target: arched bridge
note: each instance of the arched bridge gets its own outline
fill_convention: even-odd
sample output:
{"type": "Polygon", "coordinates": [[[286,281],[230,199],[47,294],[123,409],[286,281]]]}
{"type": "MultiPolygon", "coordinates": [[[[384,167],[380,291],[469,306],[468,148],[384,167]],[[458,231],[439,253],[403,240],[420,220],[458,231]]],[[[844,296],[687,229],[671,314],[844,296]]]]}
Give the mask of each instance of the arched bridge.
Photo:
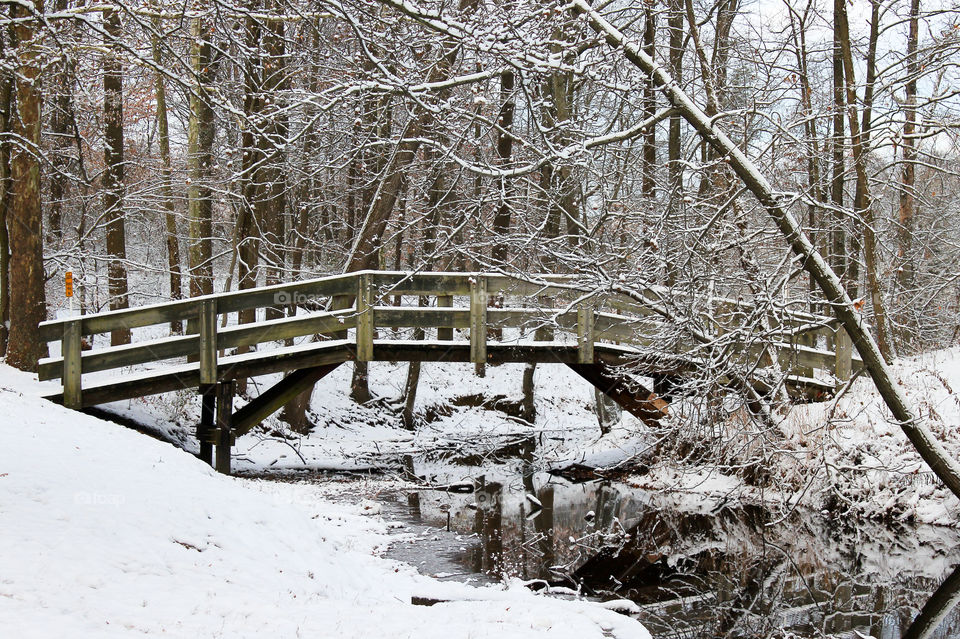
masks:
{"type": "MultiPolygon", "coordinates": [[[[505,362],[561,363],[569,366],[625,408],[648,423],[660,419],[667,410],[663,383],[703,366],[692,347],[677,346],[667,354],[658,342],[671,317],[641,295],[583,288],[575,276],[468,273],[362,271],[311,280],[44,322],[39,326],[43,340],[60,345],[60,355],[39,361],[40,380],[62,379],[62,391],[47,397],[70,408],[80,409],[115,401],[184,389],[197,389],[203,398],[202,418],[197,430],[202,457],[211,463],[216,444],[218,469],[229,472],[231,443],[345,361],[470,361],[478,367],[505,362]],[[285,378],[238,410],[233,410],[234,380],[284,372],[285,378]],[[649,390],[612,366],[634,362],[643,359],[643,374],[659,381],[649,390]],[[131,328],[134,342],[107,348],[89,337],[131,328]],[[172,322],[187,322],[188,334],[167,336],[172,322]],[[239,324],[238,313],[255,309],[259,322],[239,324]]],[[[781,313],[761,342],[743,344],[738,356],[754,360],[758,368],[778,368],[793,393],[812,398],[828,396],[859,365],[846,334],[830,318],[800,313],[781,313]],[[815,380],[814,368],[829,373],[815,380]]],[[[711,328],[706,340],[735,328],[757,309],[730,299],[714,299],[704,313],[711,328]]]]}

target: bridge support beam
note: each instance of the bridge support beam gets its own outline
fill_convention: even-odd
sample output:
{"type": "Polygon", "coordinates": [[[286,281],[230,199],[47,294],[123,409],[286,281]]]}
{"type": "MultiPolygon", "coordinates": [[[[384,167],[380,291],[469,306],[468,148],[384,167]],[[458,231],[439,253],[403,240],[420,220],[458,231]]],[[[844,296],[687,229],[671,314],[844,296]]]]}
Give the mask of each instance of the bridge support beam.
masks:
{"type": "Polygon", "coordinates": [[[242,436],[266,418],[284,406],[302,392],[310,388],[318,381],[338,367],[339,363],[331,364],[296,370],[233,414],[232,419],[232,426],[235,436],[242,436]]]}
{"type": "Polygon", "coordinates": [[[234,379],[216,384],[216,417],[217,427],[215,432],[216,436],[216,470],[221,473],[229,475],[231,471],[231,451],[234,441],[234,436],[232,431],[233,405],[235,385],[234,379]]]}
{"type": "Polygon", "coordinates": [[[568,366],[625,409],[649,426],[658,426],[660,420],[668,414],[668,403],[663,399],[642,385],[632,380],[611,373],[601,364],[579,364],[567,363],[568,366]]]}
{"type": "Polygon", "coordinates": [[[201,399],[201,418],[196,430],[196,436],[200,446],[199,458],[208,464],[213,466],[213,433],[215,424],[216,385],[204,384],[199,387],[201,399]]]}

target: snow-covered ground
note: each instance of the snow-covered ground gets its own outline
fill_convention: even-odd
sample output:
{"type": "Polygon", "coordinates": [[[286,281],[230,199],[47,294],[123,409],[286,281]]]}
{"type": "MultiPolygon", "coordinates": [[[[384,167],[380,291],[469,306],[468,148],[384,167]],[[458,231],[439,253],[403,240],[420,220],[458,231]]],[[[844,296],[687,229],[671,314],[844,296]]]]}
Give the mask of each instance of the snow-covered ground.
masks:
{"type": "MultiPolygon", "coordinates": [[[[189,392],[110,405],[184,447],[187,452],[114,425],[58,407],[37,398],[43,386],[32,377],[0,365],[0,407],[4,447],[0,448],[0,627],[11,636],[109,636],[113,633],[165,633],[177,636],[520,636],[647,636],[636,622],[590,603],[560,601],[534,595],[521,586],[494,590],[436,581],[379,556],[388,543],[387,526],[374,509],[332,501],[323,487],[221,477],[190,456],[198,405],[189,392]],[[411,606],[412,595],[456,601],[431,607],[411,606]]],[[[721,429],[731,452],[726,464],[696,465],[651,452],[650,432],[629,415],[602,437],[593,414],[593,389],[563,365],[537,367],[537,423],[531,427],[501,411],[456,404],[470,395],[519,397],[522,366],[492,366],[483,380],[460,364],[424,364],[417,407],[421,422],[416,433],[400,429],[398,415],[385,404],[400,395],[406,365],[372,363],[370,384],[381,401],[360,408],[349,399],[350,366],[343,366],[318,384],[311,407],[317,426],[308,436],[296,436],[275,418],[237,442],[237,468],[250,471],[278,468],[363,468],[425,451],[418,468],[445,481],[491,471],[440,463],[446,451],[483,452],[523,435],[537,440],[536,467],[576,462],[611,466],[639,456],[646,466],[644,474],[625,479],[630,486],[668,492],[679,510],[699,500],[709,504],[763,500],[773,508],[810,507],[845,516],[958,525],[960,505],[933,477],[888,414],[868,378],[858,379],[837,401],[796,407],[782,416],[779,439],[744,437],[734,422],[721,429]],[[759,456],[771,477],[759,484],[735,472],[736,463],[759,456]]],[[[893,367],[910,400],[952,454],[960,456],[960,347],[898,362],[893,367]]]]}
{"type": "MultiPolygon", "coordinates": [[[[416,409],[419,423],[415,433],[401,429],[398,411],[388,405],[401,396],[407,364],[370,363],[371,390],[380,400],[360,407],[349,398],[351,365],[342,365],[315,387],[311,408],[316,428],[306,436],[296,435],[275,417],[237,442],[235,467],[244,472],[271,469],[358,469],[392,464],[396,469],[405,454],[417,457],[417,472],[437,477],[438,481],[456,481],[492,470],[442,463],[447,456],[482,455],[522,436],[536,441],[536,469],[580,463],[604,468],[639,459],[647,471],[632,482],[639,488],[671,491],[713,499],[763,501],[775,508],[789,509],[799,505],[849,516],[955,526],[960,524],[960,504],[934,477],[890,416],[868,376],[862,374],[836,401],[796,406],[780,414],[776,437],[758,436],[755,427],[734,418],[722,427],[705,429],[716,438],[709,443],[722,449],[705,462],[685,462],[655,446],[663,445],[635,418],[627,414],[603,437],[595,417],[593,388],[564,365],[538,365],[535,378],[537,419],[533,427],[501,411],[463,404],[463,398],[500,396],[519,402],[523,365],[489,366],[485,378],[475,376],[471,366],[455,363],[423,363],[416,409]],[[743,469],[758,464],[768,476],[763,485],[749,479],[743,469]]],[[[953,456],[960,456],[960,346],[896,362],[893,368],[915,408],[953,456]]],[[[184,393],[111,404],[110,410],[132,417],[189,450],[195,449],[192,433],[200,410],[194,393],[184,393]]],[[[705,430],[680,426],[677,431],[696,443],[705,430]]],[[[258,380],[259,388],[267,388],[277,377],[258,380]]]]}
{"type": "Polygon", "coordinates": [[[109,423],[58,407],[36,397],[37,385],[27,376],[0,365],[0,575],[0,634],[6,637],[98,637],[160,635],[179,637],[542,637],[649,637],[638,622],[591,602],[559,600],[533,594],[524,587],[478,588],[421,577],[412,567],[379,557],[388,541],[385,522],[370,508],[330,503],[313,487],[219,476],[187,452],[109,423]],[[453,601],[429,607],[411,605],[412,595],[453,601]]]}

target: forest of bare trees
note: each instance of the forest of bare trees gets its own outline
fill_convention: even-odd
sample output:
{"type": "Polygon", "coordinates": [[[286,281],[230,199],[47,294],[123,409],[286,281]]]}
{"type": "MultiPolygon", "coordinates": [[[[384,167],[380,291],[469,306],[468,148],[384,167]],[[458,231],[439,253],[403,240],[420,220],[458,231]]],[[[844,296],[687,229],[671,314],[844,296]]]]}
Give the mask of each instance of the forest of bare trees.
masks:
{"type": "MultiPolygon", "coordinates": [[[[576,3],[277,0],[211,3],[38,1],[4,2],[0,20],[0,306],[7,363],[30,370],[44,351],[35,326],[66,308],[62,277],[73,271],[79,310],[91,312],[361,269],[577,273],[590,286],[639,291],[656,284],[664,316],[674,320],[663,345],[700,340],[712,352],[723,346],[702,323],[703,306],[717,294],[752,301],[760,311],[745,319],[740,339],[763,340],[771,312],[832,309],[756,198],[749,198],[730,158],[698,132],[644,71],[625,58],[576,3]]],[[[930,0],[820,1],[663,0],[638,3],[598,2],[592,7],[664,71],[767,177],[783,208],[797,218],[863,313],[885,359],[955,344],[960,327],[960,7],[930,0]]],[[[363,367],[358,364],[353,394],[367,400],[363,367]]],[[[415,393],[417,368],[412,365],[406,393],[415,393]]],[[[110,342],[126,344],[130,333],[117,331],[110,342]]]]}

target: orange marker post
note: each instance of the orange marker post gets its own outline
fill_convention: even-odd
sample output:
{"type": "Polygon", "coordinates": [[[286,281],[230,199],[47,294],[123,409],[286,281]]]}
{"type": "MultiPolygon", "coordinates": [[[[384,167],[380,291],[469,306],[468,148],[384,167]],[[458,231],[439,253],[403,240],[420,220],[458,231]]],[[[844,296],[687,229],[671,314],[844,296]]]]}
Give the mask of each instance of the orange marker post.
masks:
{"type": "Polygon", "coordinates": [[[66,271],[65,276],[65,295],[68,299],[69,303],[69,310],[72,316],[73,306],[73,276],[72,271],[66,271]]]}

